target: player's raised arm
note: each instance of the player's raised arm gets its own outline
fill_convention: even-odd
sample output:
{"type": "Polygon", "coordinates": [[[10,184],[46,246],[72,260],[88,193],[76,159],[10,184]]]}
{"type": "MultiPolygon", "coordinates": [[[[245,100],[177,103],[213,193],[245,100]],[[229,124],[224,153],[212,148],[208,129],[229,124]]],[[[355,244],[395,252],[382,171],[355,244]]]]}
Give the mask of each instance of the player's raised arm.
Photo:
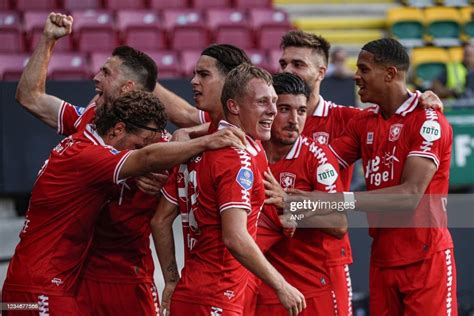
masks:
{"type": "Polygon", "coordinates": [[[62,101],[57,97],[47,94],[45,90],[45,84],[48,66],[50,61],[53,49],[58,39],[70,34],[72,30],[73,17],[57,13],[50,13],[46,20],[43,34],[40,39],[20,78],[16,93],[16,100],[26,109],[45,123],[53,128],[57,128],[58,121],[58,114],[62,101]]]}

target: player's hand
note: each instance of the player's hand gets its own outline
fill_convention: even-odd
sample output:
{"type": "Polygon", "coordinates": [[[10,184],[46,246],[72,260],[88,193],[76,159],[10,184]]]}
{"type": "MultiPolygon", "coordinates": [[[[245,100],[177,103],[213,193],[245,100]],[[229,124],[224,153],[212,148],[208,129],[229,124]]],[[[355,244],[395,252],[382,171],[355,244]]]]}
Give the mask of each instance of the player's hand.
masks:
{"type": "Polygon", "coordinates": [[[45,25],[43,33],[47,38],[56,40],[60,38],[70,34],[72,32],[73,16],[57,13],[52,12],[48,16],[45,25]]]}
{"type": "Polygon", "coordinates": [[[177,284],[178,283],[165,283],[165,285],[164,289],[162,293],[162,298],[159,310],[159,315],[162,316],[170,316],[170,306],[172,295],[177,284]]]}
{"type": "Polygon", "coordinates": [[[266,204],[273,204],[278,208],[283,209],[285,205],[285,200],[287,195],[286,193],[274,177],[269,168],[264,174],[264,179],[265,193],[267,197],[265,201],[266,204]]]}
{"type": "Polygon", "coordinates": [[[159,194],[162,188],[165,184],[168,178],[168,172],[166,171],[163,173],[150,173],[143,176],[137,177],[136,182],[137,180],[137,187],[143,192],[153,196],[159,194]]]}
{"type": "Polygon", "coordinates": [[[171,141],[187,141],[191,139],[189,132],[187,128],[180,128],[175,131],[172,136],[171,141]]]}
{"type": "Polygon", "coordinates": [[[288,311],[288,315],[292,316],[297,315],[303,311],[306,307],[306,302],[304,297],[302,293],[294,287],[289,284],[286,281],[284,285],[280,290],[275,291],[281,303],[288,311]]]}
{"type": "Polygon", "coordinates": [[[240,129],[235,127],[229,127],[220,130],[210,135],[204,136],[208,138],[207,143],[207,149],[210,150],[217,149],[225,147],[234,147],[242,149],[246,149],[246,141],[244,132],[240,129]]]}
{"type": "Polygon", "coordinates": [[[432,91],[430,90],[426,90],[428,91],[423,92],[420,97],[420,105],[424,107],[425,108],[429,108],[437,110],[444,112],[444,106],[442,102],[438,96],[432,91]]]}
{"type": "Polygon", "coordinates": [[[283,227],[283,234],[287,237],[292,238],[294,234],[296,231],[297,226],[297,222],[292,218],[291,213],[286,213],[278,216],[283,227]]]}

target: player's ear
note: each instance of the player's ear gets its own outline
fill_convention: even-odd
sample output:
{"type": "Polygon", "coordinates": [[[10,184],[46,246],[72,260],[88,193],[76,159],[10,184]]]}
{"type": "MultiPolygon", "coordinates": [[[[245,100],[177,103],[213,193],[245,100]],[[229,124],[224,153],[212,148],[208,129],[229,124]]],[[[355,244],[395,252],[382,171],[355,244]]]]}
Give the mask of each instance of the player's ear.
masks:
{"type": "Polygon", "coordinates": [[[387,82],[389,82],[395,79],[398,73],[398,71],[396,67],[392,66],[386,68],[386,71],[384,80],[387,82]]]}
{"type": "Polygon", "coordinates": [[[228,99],[226,104],[228,112],[234,115],[238,115],[239,113],[239,108],[238,104],[235,100],[231,99],[228,99]]]}
{"type": "Polygon", "coordinates": [[[121,87],[121,92],[124,93],[129,92],[135,90],[136,85],[134,81],[130,80],[127,80],[125,84],[121,87]]]}
{"type": "Polygon", "coordinates": [[[126,134],[126,124],[123,122],[117,122],[113,128],[112,129],[113,136],[119,136],[124,134],[125,132],[126,134]]]}

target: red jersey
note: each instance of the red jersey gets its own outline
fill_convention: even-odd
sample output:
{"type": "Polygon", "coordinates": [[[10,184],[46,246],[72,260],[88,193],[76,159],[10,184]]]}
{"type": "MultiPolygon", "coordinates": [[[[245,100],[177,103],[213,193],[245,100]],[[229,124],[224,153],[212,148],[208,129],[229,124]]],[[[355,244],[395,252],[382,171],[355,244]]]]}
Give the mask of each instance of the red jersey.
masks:
{"type": "MultiPolygon", "coordinates": [[[[110,201],[103,209],[98,219],[89,256],[85,264],[83,277],[97,281],[124,283],[139,283],[153,280],[154,267],[149,238],[151,233],[150,222],[158,203],[159,197],[144,193],[137,188],[134,179],[128,179],[124,184],[115,188],[117,198],[110,201]]],[[[79,108],[63,101],[58,119],[58,132],[64,134],[80,131],[94,119],[97,104],[93,103],[86,108],[79,108]]],[[[159,142],[166,142],[170,140],[171,135],[165,131],[159,142]]]]}
{"type": "MultiPolygon", "coordinates": [[[[288,282],[300,290],[307,299],[319,295],[323,291],[331,289],[328,267],[352,263],[350,244],[347,233],[343,239],[338,239],[316,228],[297,228],[293,238],[284,238],[274,245],[266,254],[269,261],[284,277],[288,282]]],[[[306,191],[312,191],[317,190],[332,193],[342,191],[342,183],[338,175],[339,171],[338,162],[327,146],[318,144],[305,137],[300,136],[284,159],[274,163],[270,163],[270,169],[283,188],[295,188],[306,191]],[[333,171],[332,176],[324,180],[318,176],[329,170],[333,171]]],[[[266,285],[262,285],[259,292],[259,304],[275,304],[279,301],[273,290],[266,285]]]]}
{"type": "Polygon", "coordinates": [[[207,151],[200,155],[193,158],[191,166],[195,169],[188,169],[189,178],[188,187],[188,199],[191,203],[191,210],[188,215],[190,236],[190,245],[189,256],[182,271],[182,275],[173,295],[173,300],[199,304],[210,305],[238,312],[242,311],[244,303],[244,293],[249,275],[248,270],[240,264],[225,246],[222,240],[221,213],[231,208],[245,209],[248,213],[248,230],[254,239],[256,235],[257,218],[264,201],[264,189],[262,180],[255,157],[257,156],[258,144],[248,137],[247,151],[229,147],[212,151],[207,151]]]}
{"type": "Polygon", "coordinates": [[[20,235],[20,242],[10,263],[5,284],[5,290],[39,293],[50,295],[73,296],[91,243],[95,225],[101,208],[111,197],[107,188],[121,182],[118,177],[119,172],[130,152],[117,150],[105,144],[102,138],[89,126],[83,132],[65,138],[53,149],[47,161],[40,171],[34,186],[24,226],[20,235]]]}
{"type": "MultiPolygon", "coordinates": [[[[324,100],[320,95],[320,100],[312,116],[308,115],[302,134],[303,135],[321,144],[328,144],[337,138],[343,135],[346,126],[351,118],[360,113],[361,109],[353,107],[337,105],[332,102],[324,100]]],[[[340,177],[345,191],[349,191],[353,170],[353,165],[348,168],[342,169],[340,173],[340,177]]]]}
{"type": "MultiPolygon", "coordinates": [[[[414,226],[424,217],[429,216],[437,222],[435,228],[381,228],[376,226],[382,214],[372,213],[368,215],[371,237],[373,238],[371,262],[378,266],[397,266],[412,263],[429,257],[435,252],[453,247],[452,239],[446,226],[447,220],[443,203],[448,191],[450,158],[451,160],[452,130],[444,115],[440,112],[429,109],[417,108],[420,93],[413,94],[399,107],[394,115],[388,119],[383,119],[379,106],[373,106],[366,109],[352,120],[348,126],[346,135],[332,142],[330,147],[336,155],[340,164],[344,166],[348,166],[360,157],[363,161],[367,190],[372,190],[400,185],[405,163],[408,157],[413,156],[428,158],[436,164],[437,170],[425,192],[425,196],[409,220],[414,226]],[[428,203],[424,203],[425,198],[431,199],[428,203]]],[[[387,220],[387,215],[382,217],[387,220]]]]}

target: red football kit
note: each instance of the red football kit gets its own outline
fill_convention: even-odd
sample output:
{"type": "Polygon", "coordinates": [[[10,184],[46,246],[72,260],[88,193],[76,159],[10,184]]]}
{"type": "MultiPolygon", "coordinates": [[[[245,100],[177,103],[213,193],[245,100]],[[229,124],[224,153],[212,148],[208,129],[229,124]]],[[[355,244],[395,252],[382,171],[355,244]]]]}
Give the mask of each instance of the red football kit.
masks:
{"type": "MultiPolygon", "coordinates": [[[[248,270],[239,263],[227,249],[222,240],[222,231],[220,214],[232,208],[245,209],[248,213],[248,220],[247,227],[252,237],[256,237],[257,218],[264,201],[264,191],[262,179],[255,159],[260,149],[258,143],[247,137],[247,150],[236,149],[230,147],[212,151],[207,151],[193,158],[188,166],[189,181],[188,186],[188,199],[191,203],[191,209],[188,215],[190,243],[189,256],[182,271],[182,275],[172,297],[171,310],[171,315],[189,315],[189,308],[200,305],[192,310],[199,314],[210,315],[213,311],[217,315],[241,315],[244,303],[244,293],[249,275],[248,270]]],[[[222,121],[219,128],[230,125],[222,121]]]]}
{"type": "Polygon", "coordinates": [[[368,217],[370,228],[369,233],[373,239],[371,254],[371,313],[378,315],[397,314],[403,304],[406,310],[417,308],[431,315],[456,315],[456,283],[454,265],[453,243],[447,227],[447,219],[444,205],[448,191],[449,168],[451,156],[452,130],[445,117],[438,111],[417,107],[419,96],[418,92],[408,98],[389,119],[384,119],[378,106],[368,107],[348,124],[345,136],[331,142],[330,147],[336,155],[341,165],[348,166],[360,157],[363,161],[367,190],[374,190],[399,185],[406,160],[413,156],[427,158],[436,165],[437,170],[425,192],[424,198],[409,219],[413,225],[419,224],[422,219],[425,227],[409,228],[387,228],[377,227],[377,223],[382,220],[388,221],[387,214],[370,213],[368,217]],[[431,265],[433,261],[445,263],[436,267],[438,273],[432,273],[431,265]],[[436,227],[427,227],[425,218],[429,218],[436,227]],[[438,286],[431,287],[427,286],[434,281],[438,286]],[[417,301],[416,306],[409,305],[412,301],[417,301]],[[399,297],[404,296],[402,304],[399,297]]]}
{"type": "MultiPolygon", "coordinates": [[[[349,309],[348,298],[348,287],[346,281],[345,298],[345,304],[341,304],[344,299],[336,297],[330,274],[329,267],[346,265],[352,262],[351,250],[347,234],[340,240],[316,228],[298,228],[292,238],[283,238],[266,252],[266,257],[270,262],[285,278],[292,285],[301,291],[307,300],[314,298],[314,304],[309,304],[302,315],[331,315],[342,314],[337,310],[344,305],[349,309]]],[[[337,160],[325,145],[321,145],[301,135],[283,160],[270,164],[270,168],[273,174],[283,188],[295,188],[306,191],[312,191],[316,190],[333,193],[342,191],[342,187],[337,160]]],[[[259,289],[257,315],[262,315],[263,312],[279,315],[287,315],[286,309],[281,305],[274,291],[263,283],[259,289]]],[[[349,311],[345,310],[343,315],[347,315],[349,311]]]]}
{"type": "MultiPolygon", "coordinates": [[[[84,268],[83,281],[78,296],[81,306],[88,306],[96,313],[112,315],[127,312],[145,315],[155,313],[159,305],[158,298],[153,278],[154,270],[154,265],[150,247],[150,238],[151,230],[149,224],[159,200],[159,196],[152,196],[139,190],[134,179],[127,179],[126,183],[116,187],[118,199],[112,200],[105,206],[99,217],[88,259],[84,268]],[[103,289],[109,285],[109,290],[103,289]],[[115,293],[108,296],[107,293],[115,293]],[[119,299],[121,304],[116,303],[119,299]]],[[[86,108],[80,108],[64,102],[59,113],[58,122],[58,132],[64,134],[83,129],[85,125],[92,121],[95,116],[96,104],[92,103],[86,108]]],[[[172,136],[165,130],[159,142],[168,142],[172,136]]]]}
{"type": "MultiPolygon", "coordinates": [[[[322,96],[320,96],[320,100],[312,116],[308,115],[302,134],[320,144],[329,144],[335,139],[343,135],[349,120],[357,114],[361,112],[361,109],[353,107],[337,105],[332,102],[324,100],[322,96]]],[[[353,170],[353,165],[349,168],[341,169],[340,176],[341,180],[344,186],[344,190],[349,191],[353,170]]]]}
{"type": "Polygon", "coordinates": [[[20,242],[10,263],[4,287],[4,292],[24,292],[55,296],[73,296],[77,290],[79,277],[91,243],[94,229],[101,207],[111,198],[112,190],[106,190],[121,182],[118,175],[123,164],[130,152],[117,150],[105,144],[103,140],[89,125],[83,132],[65,138],[53,149],[50,156],[38,174],[33,190],[23,230],[20,234],[20,242]]]}

